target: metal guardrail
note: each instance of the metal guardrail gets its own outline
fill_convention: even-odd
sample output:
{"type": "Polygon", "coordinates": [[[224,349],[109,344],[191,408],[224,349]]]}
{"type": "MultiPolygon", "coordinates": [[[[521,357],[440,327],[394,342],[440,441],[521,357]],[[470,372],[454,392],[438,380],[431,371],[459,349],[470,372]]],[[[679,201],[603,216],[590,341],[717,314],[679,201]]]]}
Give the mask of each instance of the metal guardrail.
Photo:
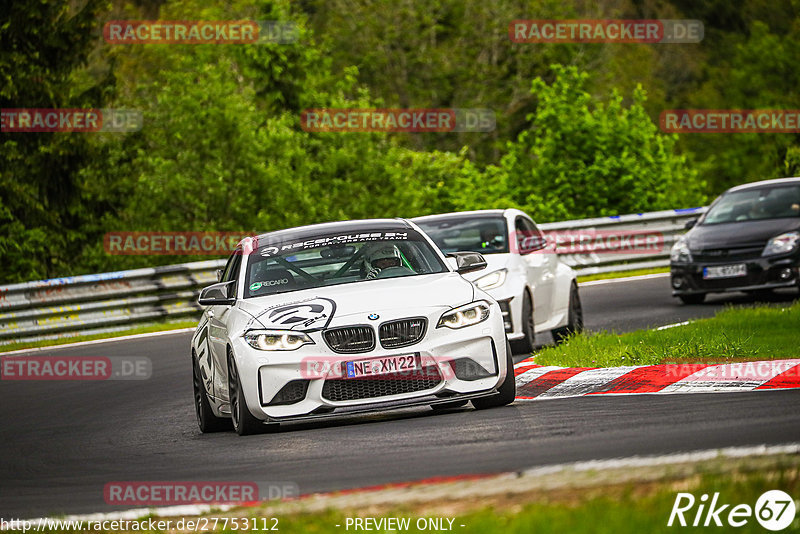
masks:
{"type": "MultiPolygon", "coordinates": [[[[200,289],[216,281],[216,270],[224,266],[225,259],[45,280],[0,286],[0,345],[16,342],[26,342],[105,333],[128,329],[134,324],[143,324],[170,319],[189,319],[198,317],[202,309],[196,301],[200,289]]],[[[668,265],[669,249],[677,237],[683,233],[686,220],[701,214],[706,208],[692,208],[610,217],[567,221],[538,225],[545,232],[572,230],[599,230],[660,232],[664,239],[663,250],[657,254],[565,254],[561,259],[575,268],[580,275],[656,267],[668,265]]]]}

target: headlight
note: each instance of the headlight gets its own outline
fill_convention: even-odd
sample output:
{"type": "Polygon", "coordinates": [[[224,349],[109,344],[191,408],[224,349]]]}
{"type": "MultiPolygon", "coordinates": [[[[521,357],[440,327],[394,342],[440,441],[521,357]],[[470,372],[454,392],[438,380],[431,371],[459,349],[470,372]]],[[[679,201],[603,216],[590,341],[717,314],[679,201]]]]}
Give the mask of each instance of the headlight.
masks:
{"type": "Polygon", "coordinates": [[[796,249],[800,240],[800,232],[795,231],[782,234],[772,238],[768,242],[762,254],[762,256],[790,253],[796,249]]]}
{"type": "Polygon", "coordinates": [[[482,300],[465,305],[443,314],[436,327],[447,327],[453,329],[457,329],[477,324],[487,319],[490,313],[490,305],[482,300]]]}
{"type": "Polygon", "coordinates": [[[254,348],[259,350],[270,351],[288,351],[295,350],[304,345],[309,344],[314,344],[313,340],[306,334],[302,332],[298,332],[282,330],[252,330],[245,333],[244,337],[248,344],[254,348]]]}
{"type": "Polygon", "coordinates": [[[674,263],[687,263],[692,261],[692,257],[687,243],[684,237],[681,237],[673,246],[670,253],[670,261],[674,263]]]}
{"type": "Polygon", "coordinates": [[[507,269],[500,269],[482,277],[474,281],[474,285],[483,290],[493,289],[501,286],[505,282],[507,274],[507,269]]]}

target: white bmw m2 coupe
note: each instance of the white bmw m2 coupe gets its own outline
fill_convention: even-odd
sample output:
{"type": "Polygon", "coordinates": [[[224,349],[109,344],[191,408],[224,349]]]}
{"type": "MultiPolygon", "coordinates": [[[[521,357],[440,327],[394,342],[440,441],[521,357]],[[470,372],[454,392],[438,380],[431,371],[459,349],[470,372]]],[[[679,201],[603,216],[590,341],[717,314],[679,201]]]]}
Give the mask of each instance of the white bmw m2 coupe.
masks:
{"type": "Polygon", "coordinates": [[[204,433],[233,427],[241,436],[274,427],[279,423],[415,405],[429,405],[435,408],[462,406],[471,401],[475,409],[490,408],[513,402],[515,394],[513,367],[500,306],[492,297],[461,276],[487,267],[479,252],[453,253],[451,262],[415,224],[398,218],[319,224],[269,233],[242,240],[220,274],[219,282],[202,290],[198,301],[205,309],[191,343],[195,405],[199,427],[204,433]]]}

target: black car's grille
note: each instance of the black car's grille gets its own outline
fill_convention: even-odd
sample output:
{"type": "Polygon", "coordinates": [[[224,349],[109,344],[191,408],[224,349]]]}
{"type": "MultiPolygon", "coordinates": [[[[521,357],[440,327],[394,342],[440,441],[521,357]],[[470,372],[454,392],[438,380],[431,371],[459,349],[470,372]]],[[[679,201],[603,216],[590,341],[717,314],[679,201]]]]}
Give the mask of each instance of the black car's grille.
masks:
{"type": "Polygon", "coordinates": [[[764,248],[765,245],[733,248],[705,249],[692,252],[692,257],[695,262],[712,263],[721,262],[733,262],[750,260],[760,258],[764,248]]]}
{"type": "Polygon", "coordinates": [[[367,352],[371,350],[375,347],[375,336],[373,328],[369,326],[351,326],[331,329],[325,331],[323,336],[330,349],[338,353],[354,353],[367,352]]]}
{"type": "Polygon", "coordinates": [[[410,375],[387,376],[352,379],[339,379],[325,380],[322,391],[322,397],[331,401],[344,401],[383,397],[427,390],[436,387],[441,381],[441,375],[436,366],[429,366],[410,375]]]}
{"type": "Polygon", "coordinates": [[[379,331],[380,341],[383,348],[396,348],[408,346],[416,343],[422,339],[425,333],[427,325],[427,318],[418,318],[406,319],[388,322],[381,325],[379,331]]]}

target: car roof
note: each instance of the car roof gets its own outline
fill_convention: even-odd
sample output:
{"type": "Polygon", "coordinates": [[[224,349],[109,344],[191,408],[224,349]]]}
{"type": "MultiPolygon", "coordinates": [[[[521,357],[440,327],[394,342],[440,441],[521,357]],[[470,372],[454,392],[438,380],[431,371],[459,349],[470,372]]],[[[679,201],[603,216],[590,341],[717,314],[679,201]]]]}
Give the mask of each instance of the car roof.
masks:
{"type": "Polygon", "coordinates": [[[336,233],[406,230],[414,230],[413,226],[405,219],[397,218],[395,219],[372,219],[340,221],[321,223],[263,233],[255,236],[260,246],[267,243],[304,240],[309,238],[336,233]]]}
{"type": "Polygon", "coordinates": [[[416,217],[409,220],[415,223],[421,223],[452,218],[482,217],[493,216],[504,216],[513,212],[524,215],[524,213],[518,210],[512,209],[488,209],[486,210],[478,210],[458,212],[454,212],[416,217]]]}
{"type": "Polygon", "coordinates": [[[784,178],[765,180],[744,184],[730,188],[726,192],[744,191],[744,190],[760,188],[766,186],[773,186],[793,184],[800,184],[800,177],[787,177],[789,178],[784,178]]]}

